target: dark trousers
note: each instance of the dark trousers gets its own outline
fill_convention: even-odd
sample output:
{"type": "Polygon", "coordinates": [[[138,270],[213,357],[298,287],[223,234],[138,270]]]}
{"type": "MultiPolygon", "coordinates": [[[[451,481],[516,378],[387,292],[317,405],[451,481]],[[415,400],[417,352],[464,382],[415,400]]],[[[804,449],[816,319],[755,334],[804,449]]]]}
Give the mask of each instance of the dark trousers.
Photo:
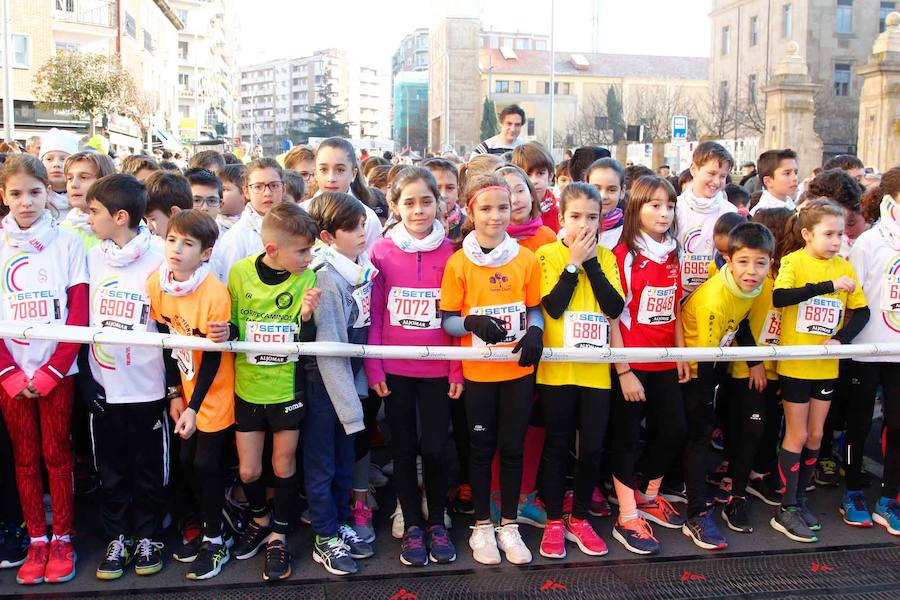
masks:
{"type": "Polygon", "coordinates": [[[696,517],[707,510],[705,496],[708,450],[715,421],[714,400],[715,393],[712,383],[697,378],[684,385],[684,401],[688,435],[683,455],[684,475],[688,501],[688,517],[696,517]]]}
{"type": "Polygon", "coordinates": [[[218,537],[222,531],[222,512],[225,502],[225,467],[228,447],[234,435],[234,428],[230,427],[218,432],[202,432],[198,430],[189,438],[180,442],[180,460],[183,471],[193,490],[196,497],[200,502],[203,521],[203,535],[212,538],[218,537]]]}
{"type": "Polygon", "coordinates": [[[779,385],[777,381],[769,381],[764,394],[766,406],[763,433],[753,460],[753,470],[761,474],[775,473],[778,469],[776,464],[778,444],[781,439],[783,420],[783,410],[779,390],[779,385]]]}
{"type": "Polygon", "coordinates": [[[768,380],[766,389],[762,392],[749,389],[749,378],[733,379],[728,398],[724,400],[728,408],[729,428],[731,432],[731,443],[729,447],[729,475],[732,479],[732,488],[734,496],[744,496],[752,466],[765,433],[765,424],[770,417],[767,413],[769,394],[777,394],[777,382],[768,380]]]}
{"type": "MultiPolygon", "coordinates": [[[[886,429],[886,445],[884,449],[884,464],[882,490],[882,496],[896,498],[900,484],[900,367],[897,363],[877,362],[861,362],[853,361],[853,366],[861,382],[854,386],[853,400],[858,401],[860,405],[849,412],[859,412],[858,419],[862,422],[867,405],[870,425],[872,412],[870,401],[873,403],[878,384],[882,385],[883,393],[884,425],[886,429]]],[[[848,413],[848,446],[851,442],[851,420],[848,413]]],[[[847,470],[847,488],[852,490],[850,477],[851,471],[847,470]]],[[[862,460],[862,446],[860,445],[859,456],[860,465],[862,460]]],[[[857,453],[855,451],[851,457],[855,459],[857,453]]],[[[863,443],[866,438],[859,436],[863,443]]],[[[854,439],[853,444],[860,443],[854,439]]]]}

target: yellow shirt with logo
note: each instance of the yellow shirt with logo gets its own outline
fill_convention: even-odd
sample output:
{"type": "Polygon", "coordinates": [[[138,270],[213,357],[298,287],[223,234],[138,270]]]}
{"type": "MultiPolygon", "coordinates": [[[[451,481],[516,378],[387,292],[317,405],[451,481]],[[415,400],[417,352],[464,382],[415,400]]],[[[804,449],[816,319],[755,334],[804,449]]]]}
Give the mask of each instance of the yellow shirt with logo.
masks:
{"type": "MultiPolygon", "coordinates": [[[[546,347],[560,348],[567,347],[605,347],[609,345],[609,322],[601,309],[585,271],[581,268],[578,275],[578,282],[564,314],[558,319],[552,318],[542,306],[544,318],[544,343],[546,347]]],[[[541,361],[537,371],[537,383],[551,386],[575,385],[597,389],[611,389],[609,363],[580,363],[541,361]]],[[[569,260],[570,250],[560,240],[539,248],[536,254],[541,270],[541,297],[548,295],[556,285],[569,260]]],[[[602,272],[620,296],[624,296],[615,255],[608,249],[598,246],[597,257],[602,272]]]]}
{"type": "MultiPolygon", "coordinates": [[[[748,317],[750,328],[754,336],[757,346],[779,345],[780,341],[781,310],[773,307],[772,300],[774,285],[774,279],[771,270],[764,281],[760,295],[754,299],[748,317]]],[[[749,368],[745,361],[731,362],[729,372],[733,378],[742,379],[749,377],[749,368]]],[[[774,381],[778,379],[777,372],[777,361],[764,361],[767,379],[774,381]]]]}
{"type": "MultiPolygon", "coordinates": [[[[855,291],[849,294],[842,290],[815,297],[796,305],[782,308],[781,346],[804,345],[820,345],[840,330],[844,321],[846,310],[860,308],[867,305],[861,286],[852,266],[846,259],[836,256],[829,259],[817,259],[810,255],[804,248],[786,255],[783,259],[774,286],[774,290],[799,288],[809,284],[832,280],[845,275],[851,277],[856,283],[855,291]]],[[[777,371],[779,375],[800,379],[813,380],[835,379],[838,375],[838,359],[822,359],[818,360],[795,360],[778,362],[777,371]]]]}

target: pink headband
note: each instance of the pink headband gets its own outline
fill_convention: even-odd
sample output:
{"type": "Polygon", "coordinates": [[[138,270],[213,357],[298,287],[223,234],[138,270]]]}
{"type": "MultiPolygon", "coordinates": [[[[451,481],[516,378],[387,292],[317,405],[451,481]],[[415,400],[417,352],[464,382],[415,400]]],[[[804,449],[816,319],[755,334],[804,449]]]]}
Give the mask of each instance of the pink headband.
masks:
{"type": "Polygon", "coordinates": [[[484,187],[477,190],[471,195],[467,201],[467,209],[469,209],[477,197],[484,193],[489,191],[496,190],[503,191],[509,197],[511,197],[509,189],[506,187],[498,185],[490,185],[485,187],[484,187]]]}

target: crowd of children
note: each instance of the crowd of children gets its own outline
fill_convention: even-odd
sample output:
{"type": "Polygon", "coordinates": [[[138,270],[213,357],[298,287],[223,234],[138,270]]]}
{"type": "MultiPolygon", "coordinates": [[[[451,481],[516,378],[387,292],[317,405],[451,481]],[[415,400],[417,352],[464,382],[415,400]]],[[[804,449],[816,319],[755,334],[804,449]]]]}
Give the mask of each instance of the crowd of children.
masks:
{"type": "Polygon", "coordinates": [[[0,346],[0,568],[16,568],[19,584],[60,583],[76,576],[74,493],[95,478],[105,554],[95,570],[99,579],[158,573],[170,557],[187,564],[187,579],[214,578],[231,559],[250,560],[262,551],[262,579],[280,581],[293,573],[288,535],[305,521],[313,531],[312,559],[333,575],[353,574],[376,552],[372,487],[392,477],[397,499],[391,530],[400,541],[376,545],[412,568],[455,561],[450,513],[473,516],[468,543],[475,562],[528,564],[533,557],[518,528],[523,523],[544,529],[538,552],[546,558],[565,559],[567,540],[591,557],[609,551],[594,517],[618,514],[608,532],[629,551],[643,555],[661,552],[653,526],[680,530],[702,549],[723,549],[729,544],[714,516],[717,503],[727,530],[752,534],[750,495],[773,507],[770,526],[794,541],[815,542],[821,525],[807,493],[816,485],[838,485],[822,467],[833,458],[833,431],[847,430],[841,449],[847,486],[838,510],[846,524],[900,533],[900,378],[892,360],[879,356],[791,361],[577,363],[541,361],[544,348],[676,348],[897,342],[900,326],[900,167],[891,169],[865,198],[849,167],[825,170],[798,190],[797,154],[788,149],[763,152],[757,164],[763,192],[753,197],[729,182],[735,160],[715,141],[698,144],[688,173],[666,178],[620,164],[601,149],[583,148],[561,165],[536,141],[473,157],[466,165],[434,156],[413,167],[370,157],[360,163],[350,142],[339,137],[291,150],[282,162],[261,157],[244,166],[204,152],[182,173],[140,155],[124,160],[119,173],[111,158],[47,135],[40,157],[10,155],[0,169],[2,203],[3,321],[74,325],[264,344],[301,342],[510,348],[516,362],[380,359],[245,352],[6,339],[0,346]],[[884,412],[884,473],[881,491],[870,512],[862,454],[878,397],[884,412]],[[370,451],[376,434],[387,438],[391,469],[375,466],[370,451]],[[43,468],[48,485],[53,528],[46,529],[43,468]],[[164,544],[173,521],[182,537],[173,549],[164,544]],[[716,468],[712,445],[724,450],[716,468]]]}

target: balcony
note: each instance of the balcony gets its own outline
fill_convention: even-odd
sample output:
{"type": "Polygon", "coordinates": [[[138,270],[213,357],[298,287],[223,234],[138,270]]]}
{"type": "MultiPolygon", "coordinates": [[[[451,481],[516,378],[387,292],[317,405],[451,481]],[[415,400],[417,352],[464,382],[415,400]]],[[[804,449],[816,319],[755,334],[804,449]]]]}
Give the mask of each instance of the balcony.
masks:
{"type": "Polygon", "coordinates": [[[53,15],[55,20],[70,23],[91,25],[109,28],[116,28],[117,0],[55,0],[55,9],[53,15]]]}

